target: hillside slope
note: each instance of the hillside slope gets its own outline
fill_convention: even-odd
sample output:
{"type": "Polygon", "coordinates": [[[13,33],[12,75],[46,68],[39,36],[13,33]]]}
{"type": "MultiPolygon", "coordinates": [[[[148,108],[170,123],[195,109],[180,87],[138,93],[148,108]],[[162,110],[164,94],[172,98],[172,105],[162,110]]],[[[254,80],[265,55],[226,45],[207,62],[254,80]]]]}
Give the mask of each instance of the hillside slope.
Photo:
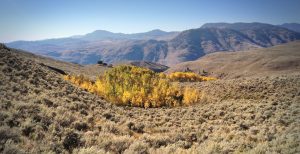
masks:
{"type": "MultiPolygon", "coordinates": [[[[260,153],[264,152],[271,153],[299,153],[300,134],[299,123],[300,113],[299,98],[300,74],[288,74],[276,76],[229,80],[221,80],[203,83],[191,83],[192,88],[199,88],[205,99],[193,106],[173,108],[152,108],[148,109],[131,107],[118,107],[105,101],[100,97],[93,95],[62,80],[62,74],[32,59],[27,58],[24,53],[0,45],[0,127],[0,153],[106,153],[191,153],[230,153],[239,152],[260,153]]],[[[66,67],[73,64],[64,63],[66,67]]],[[[50,58],[47,63],[51,65],[50,58]]]]}
{"type": "Polygon", "coordinates": [[[259,49],[240,52],[220,52],[207,55],[195,61],[185,62],[174,66],[167,70],[167,72],[183,71],[188,68],[193,71],[200,74],[206,71],[211,75],[219,77],[233,78],[238,77],[243,77],[259,75],[269,75],[291,73],[296,72],[300,72],[300,41],[296,41],[298,42],[294,42],[269,48],[259,49]]]}

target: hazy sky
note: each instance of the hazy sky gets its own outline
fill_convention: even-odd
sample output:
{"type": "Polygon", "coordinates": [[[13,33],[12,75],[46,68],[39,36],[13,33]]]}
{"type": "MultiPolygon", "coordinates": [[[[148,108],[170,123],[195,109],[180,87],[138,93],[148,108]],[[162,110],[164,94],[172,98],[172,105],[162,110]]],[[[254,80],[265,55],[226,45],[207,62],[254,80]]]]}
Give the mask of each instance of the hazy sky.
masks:
{"type": "Polygon", "coordinates": [[[80,34],[84,34],[99,29],[115,32],[131,33],[148,31],[154,29],[161,29],[167,31],[179,31],[199,27],[203,24],[209,22],[262,22],[274,24],[279,24],[289,22],[296,22],[300,23],[300,0],[179,0],[85,0],[0,0],[0,42],[7,42],[17,40],[33,40],[49,38],[65,37],[80,34]]]}

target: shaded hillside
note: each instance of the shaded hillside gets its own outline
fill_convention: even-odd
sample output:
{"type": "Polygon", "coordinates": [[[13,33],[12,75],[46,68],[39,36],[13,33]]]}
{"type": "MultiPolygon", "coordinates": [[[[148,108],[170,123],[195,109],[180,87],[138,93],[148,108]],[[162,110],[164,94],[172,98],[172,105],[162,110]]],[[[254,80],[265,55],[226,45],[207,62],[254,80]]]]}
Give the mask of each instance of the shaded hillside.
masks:
{"type": "Polygon", "coordinates": [[[223,23],[204,24],[201,28],[188,30],[184,31],[179,34],[175,32],[164,32],[159,30],[155,30],[144,33],[131,34],[113,33],[101,30],[82,36],[77,36],[73,38],[54,39],[48,40],[28,42],[24,41],[8,43],[8,46],[27,50],[39,54],[70,62],[75,62],[81,64],[94,64],[100,59],[108,63],[117,63],[121,61],[147,61],[154,62],[166,65],[172,65],[187,61],[195,60],[207,54],[220,51],[238,51],[247,50],[255,48],[263,48],[285,43],[300,39],[300,34],[296,32],[281,27],[268,24],[258,23],[235,23],[233,24],[223,23]],[[160,39],[159,37],[171,38],[173,39],[160,39]],[[170,34],[175,37],[169,37],[170,34]]]}
{"type": "MultiPolygon", "coordinates": [[[[272,77],[257,77],[233,80],[221,80],[203,83],[191,83],[193,87],[201,90],[206,99],[193,106],[173,108],[155,108],[149,109],[129,107],[118,107],[107,102],[98,97],[78,88],[63,80],[61,74],[48,67],[43,66],[33,57],[27,58],[28,53],[18,52],[0,45],[0,103],[0,153],[106,153],[197,153],[232,153],[236,152],[263,153],[298,153],[300,140],[299,120],[300,112],[299,99],[300,76],[288,74],[272,77]]],[[[78,67],[68,63],[64,63],[65,66],[78,67]]]]}
{"type": "Polygon", "coordinates": [[[110,49],[105,49],[102,58],[105,61],[116,63],[124,61],[144,61],[159,62],[164,59],[167,56],[168,52],[167,47],[167,42],[163,41],[151,40],[147,40],[149,41],[141,41],[129,42],[116,48],[117,47],[111,46],[113,47],[107,47],[110,49]]]}
{"type": "Polygon", "coordinates": [[[196,73],[200,73],[207,72],[211,75],[219,77],[233,78],[234,77],[244,77],[258,75],[263,75],[282,74],[296,72],[300,72],[300,42],[299,41],[268,48],[252,50],[241,52],[230,52],[226,53],[220,52],[207,55],[195,61],[185,62],[174,66],[167,70],[167,72],[182,71],[186,70],[188,68],[196,73]]]}
{"type": "Polygon", "coordinates": [[[244,35],[237,31],[229,29],[205,28],[198,28],[200,29],[195,29],[182,32],[180,35],[169,42],[169,50],[168,55],[165,60],[165,64],[166,63],[170,65],[176,64],[187,61],[195,60],[207,54],[212,53],[218,51],[237,51],[244,50],[252,48],[261,48],[261,46],[257,45],[250,39],[244,35]]]}
{"type": "Polygon", "coordinates": [[[177,64],[181,62],[190,61],[198,59],[198,58],[210,53],[224,51],[240,51],[247,50],[255,48],[261,48],[268,47],[280,44],[289,42],[300,39],[300,34],[296,32],[283,28],[268,24],[258,23],[236,23],[232,24],[224,23],[212,23],[210,24],[204,24],[201,28],[184,31],[182,32],[168,43],[169,47],[167,56],[163,62],[169,65],[177,64]]]}

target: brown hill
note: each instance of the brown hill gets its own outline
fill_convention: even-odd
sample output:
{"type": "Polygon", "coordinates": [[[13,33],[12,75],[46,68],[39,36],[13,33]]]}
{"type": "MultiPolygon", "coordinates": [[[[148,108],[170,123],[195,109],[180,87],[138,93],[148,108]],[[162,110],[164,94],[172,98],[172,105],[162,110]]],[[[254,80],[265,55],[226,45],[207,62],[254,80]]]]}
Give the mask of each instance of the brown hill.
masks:
{"type": "Polygon", "coordinates": [[[300,41],[294,42],[269,48],[251,50],[247,51],[239,52],[220,52],[207,55],[195,61],[185,62],[174,66],[167,70],[166,72],[184,71],[188,68],[194,72],[202,74],[203,72],[207,72],[211,75],[219,77],[233,78],[238,77],[244,77],[261,75],[284,74],[289,73],[300,72],[300,41]]]}

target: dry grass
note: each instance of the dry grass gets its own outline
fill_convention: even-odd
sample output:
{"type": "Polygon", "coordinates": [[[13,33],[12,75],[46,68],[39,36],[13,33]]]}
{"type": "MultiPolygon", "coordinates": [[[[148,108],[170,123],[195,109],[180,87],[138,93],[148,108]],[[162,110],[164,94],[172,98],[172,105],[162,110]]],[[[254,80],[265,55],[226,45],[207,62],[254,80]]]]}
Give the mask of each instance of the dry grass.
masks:
{"type": "Polygon", "coordinates": [[[300,74],[264,77],[258,77],[230,80],[221,80],[204,83],[180,83],[201,89],[205,94],[202,102],[188,107],[166,108],[153,108],[119,107],[106,102],[99,97],[79,88],[73,86],[62,79],[60,75],[34,62],[23,58],[17,53],[1,48],[0,55],[0,139],[0,153],[107,153],[219,153],[300,153],[300,147],[300,88],[300,74]]]}

